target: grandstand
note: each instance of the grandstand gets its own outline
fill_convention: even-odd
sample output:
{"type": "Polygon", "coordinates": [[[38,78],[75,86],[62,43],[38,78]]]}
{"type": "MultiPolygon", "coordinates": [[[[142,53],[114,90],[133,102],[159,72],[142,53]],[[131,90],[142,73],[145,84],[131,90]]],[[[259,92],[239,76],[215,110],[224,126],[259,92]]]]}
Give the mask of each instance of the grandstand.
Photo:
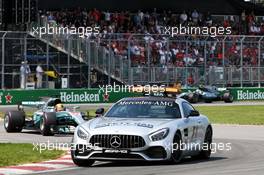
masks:
{"type": "MultiPolygon", "coordinates": [[[[1,32],[1,53],[2,57],[1,68],[1,88],[19,88],[19,69],[21,61],[25,59],[29,61],[30,66],[33,71],[39,62],[43,65],[43,69],[56,71],[60,76],[68,79],[68,87],[74,88],[87,87],[95,87],[101,84],[109,84],[115,82],[127,84],[146,84],[150,82],[161,82],[168,84],[179,82],[186,86],[193,86],[201,84],[206,84],[222,86],[263,86],[264,82],[264,14],[262,8],[257,4],[235,0],[229,1],[217,1],[213,3],[208,1],[193,5],[194,1],[187,0],[180,4],[172,1],[156,6],[160,1],[156,0],[151,3],[142,4],[137,0],[131,6],[116,0],[108,1],[104,4],[97,5],[95,1],[88,2],[78,1],[74,3],[67,1],[61,5],[54,1],[39,1],[37,20],[27,23],[26,31],[1,32]],[[198,26],[202,27],[221,26],[232,28],[232,34],[213,37],[205,35],[179,35],[172,37],[164,32],[164,26],[180,26],[198,26]],[[61,27],[100,27],[100,34],[92,33],[84,37],[80,37],[76,34],[37,34],[31,29],[46,26],[61,27]],[[108,3],[120,4],[120,8],[116,9],[108,3]],[[98,7],[88,9],[84,7],[98,7]],[[222,8],[218,8],[221,3],[222,8]]],[[[49,82],[56,81],[55,87],[60,88],[60,79],[55,80],[46,76],[45,81],[45,87],[49,87],[49,82]]]]}

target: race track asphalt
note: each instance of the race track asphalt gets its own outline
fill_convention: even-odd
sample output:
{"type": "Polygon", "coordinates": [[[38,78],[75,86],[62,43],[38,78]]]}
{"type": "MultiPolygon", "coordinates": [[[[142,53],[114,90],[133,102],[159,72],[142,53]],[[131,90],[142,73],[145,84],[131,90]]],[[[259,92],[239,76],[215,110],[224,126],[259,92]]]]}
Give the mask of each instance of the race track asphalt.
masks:
{"type": "Polygon", "coordinates": [[[190,158],[186,158],[179,165],[172,165],[165,163],[123,162],[96,162],[93,167],[82,168],[78,167],[60,171],[46,172],[41,174],[58,175],[62,174],[67,175],[77,174],[80,175],[133,175],[173,175],[177,174],[182,175],[250,175],[264,175],[264,126],[256,126],[214,125],[214,142],[226,144],[231,142],[231,150],[227,151],[226,147],[223,151],[218,150],[214,155],[213,153],[209,160],[194,160],[190,158]]]}
{"type": "MultiPolygon", "coordinates": [[[[123,175],[173,175],[177,174],[184,175],[229,175],[264,175],[264,126],[250,126],[228,125],[213,125],[214,133],[214,142],[216,143],[231,144],[231,150],[226,150],[226,147],[223,151],[218,150],[215,154],[212,154],[211,159],[202,161],[203,160],[194,160],[190,158],[186,158],[179,165],[173,165],[165,163],[119,162],[117,163],[113,162],[96,162],[93,167],[85,168],[76,167],[59,171],[47,171],[40,174],[58,175],[62,174],[67,175],[77,174],[82,175],[123,175]]],[[[28,131],[23,131],[23,133],[6,133],[4,130],[2,121],[0,121],[0,142],[17,142],[40,143],[54,142],[59,143],[70,143],[72,135],[71,134],[65,135],[56,135],[52,137],[44,137],[36,132],[28,131]]],[[[237,105],[235,102],[233,105],[237,105]]],[[[210,103],[205,105],[211,105],[210,103]]],[[[251,105],[252,103],[247,104],[251,105]]]]}

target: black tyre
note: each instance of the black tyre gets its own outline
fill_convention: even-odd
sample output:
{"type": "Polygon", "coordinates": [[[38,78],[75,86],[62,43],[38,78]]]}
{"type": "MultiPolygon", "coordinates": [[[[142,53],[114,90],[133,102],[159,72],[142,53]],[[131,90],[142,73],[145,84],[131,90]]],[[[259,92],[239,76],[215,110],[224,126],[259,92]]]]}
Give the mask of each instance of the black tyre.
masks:
{"type": "Polygon", "coordinates": [[[74,163],[75,164],[78,166],[83,167],[87,167],[92,166],[95,161],[96,160],[82,159],[76,159],[74,156],[74,152],[75,151],[71,150],[71,156],[74,163]]]}
{"type": "Polygon", "coordinates": [[[180,162],[182,158],[182,138],[180,132],[176,132],[176,133],[173,140],[173,149],[171,155],[171,162],[174,164],[176,164],[180,162]]]}
{"type": "Polygon", "coordinates": [[[211,126],[208,126],[206,130],[204,141],[203,146],[204,149],[201,151],[197,157],[201,159],[209,159],[211,154],[211,147],[212,141],[213,131],[211,126]]]}
{"type": "Polygon", "coordinates": [[[4,127],[7,133],[8,132],[21,132],[25,123],[25,113],[21,111],[10,111],[6,113],[4,117],[4,127]]]}
{"type": "Polygon", "coordinates": [[[54,134],[51,129],[52,124],[53,125],[56,125],[57,123],[56,113],[52,112],[50,113],[44,113],[44,116],[41,118],[40,123],[40,131],[43,136],[50,136],[54,135],[54,134]]]}
{"type": "Polygon", "coordinates": [[[223,94],[223,99],[225,103],[232,103],[234,99],[232,95],[228,92],[227,92],[223,94]]]}
{"type": "Polygon", "coordinates": [[[193,99],[192,103],[198,103],[199,101],[199,94],[194,93],[193,95],[193,99]]]}

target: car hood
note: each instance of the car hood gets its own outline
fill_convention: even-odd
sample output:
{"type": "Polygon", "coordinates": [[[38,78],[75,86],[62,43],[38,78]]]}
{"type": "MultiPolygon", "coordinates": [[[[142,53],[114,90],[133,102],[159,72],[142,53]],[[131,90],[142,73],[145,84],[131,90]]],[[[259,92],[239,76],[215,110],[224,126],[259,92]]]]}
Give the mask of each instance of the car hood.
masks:
{"type": "Polygon", "coordinates": [[[157,129],[163,128],[161,127],[173,121],[173,119],[165,119],[141,118],[143,119],[135,118],[112,118],[100,117],[95,119],[94,119],[83,124],[82,127],[87,128],[91,132],[103,134],[129,134],[133,133],[134,134],[144,133],[148,133],[157,129]]]}

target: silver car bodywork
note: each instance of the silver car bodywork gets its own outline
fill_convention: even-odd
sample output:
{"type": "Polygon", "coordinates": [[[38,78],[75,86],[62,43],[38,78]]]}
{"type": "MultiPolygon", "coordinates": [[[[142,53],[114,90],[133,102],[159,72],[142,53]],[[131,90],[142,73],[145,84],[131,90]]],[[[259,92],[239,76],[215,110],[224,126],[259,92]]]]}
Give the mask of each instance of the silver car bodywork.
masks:
{"type": "MultiPolygon", "coordinates": [[[[75,131],[72,143],[72,159],[89,160],[134,160],[157,161],[170,160],[173,150],[173,140],[176,132],[180,132],[182,137],[182,143],[187,147],[182,152],[182,157],[197,155],[201,150],[199,146],[197,150],[197,145],[201,145],[204,143],[205,135],[207,128],[211,126],[206,116],[200,114],[197,116],[187,116],[188,110],[193,107],[186,100],[179,98],[175,99],[171,99],[160,97],[143,97],[139,98],[133,98],[133,99],[146,100],[167,100],[172,101],[178,105],[180,113],[179,118],[168,119],[164,118],[131,118],[127,117],[121,118],[104,117],[111,111],[111,107],[107,113],[100,117],[95,118],[78,126],[75,131]],[[167,135],[163,139],[155,141],[152,140],[151,136],[164,130],[168,130],[167,135]],[[84,139],[80,137],[80,133],[86,135],[84,139]]],[[[131,98],[121,99],[118,103],[127,100],[132,100],[131,98]]]]}

